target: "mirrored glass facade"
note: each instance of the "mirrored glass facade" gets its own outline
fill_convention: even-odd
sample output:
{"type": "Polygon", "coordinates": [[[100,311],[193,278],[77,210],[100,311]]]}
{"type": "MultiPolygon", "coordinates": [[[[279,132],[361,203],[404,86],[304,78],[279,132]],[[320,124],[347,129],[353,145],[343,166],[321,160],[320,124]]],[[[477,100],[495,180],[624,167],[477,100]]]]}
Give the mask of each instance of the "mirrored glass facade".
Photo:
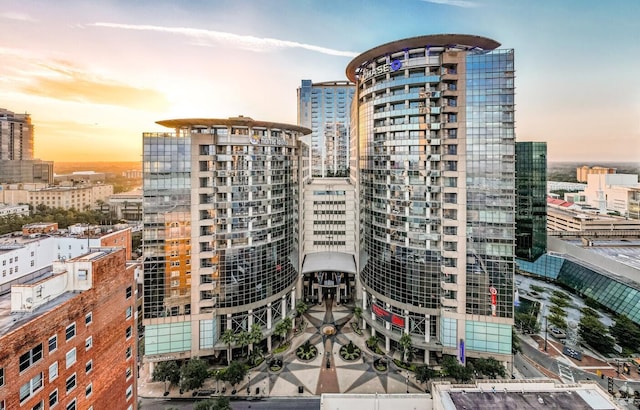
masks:
{"type": "Polygon", "coordinates": [[[309,155],[299,138],[310,131],[305,128],[238,117],[229,119],[167,120],[158,123],[176,130],[170,133],[144,133],[144,307],[143,312],[149,336],[145,341],[148,354],[182,353],[186,355],[205,355],[227,347],[218,340],[226,328],[236,333],[249,330],[253,324],[259,325],[265,335],[272,333],[272,322],[293,310],[293,295],[298,274],[298,245],[299,183],[303,155],[309,155]]]}
{"type": "Polygon", "coordinates": [[[545,142],[516,142],[516,195],[517,199],[516,230],[516,257],[532,261],[543,255],[547,250],[546,217],[546,169],[547,163],[546,159],[547,149],[545,142]]]}
{"type": "Polygon", "coordinates": [[[491,352],[509,356],[512,320],[515,229],[514,67],[513,50],[498,50],[499,43],[486,38],[462,35],[434,35],[401,40],[374,48],[355,58],[347,67],[347,76],[357,84],[352,124],[357,136],[352,139],[352,156],[357,157],[357,171],[352,173],[359,183],[360,235],[360,277],[367,323],[395,343],[404,332],[414,336],[414,347],[425,348],[425,362],[430,352],[439,350],[453,355],[466,338],[469,354],[491,352]]]}
{"type": "Polygon", "coordinates": [[[346,81],[341,81],[314,83],[310,80],[302,80],[301,85],[297,90],[298,106],[298,124],[312,130],[311,139],[311,169],[313,177],[343,177],[348,175],[349,163],[350,117],[350,107],[355,89],[354,84],[346,81]]]}

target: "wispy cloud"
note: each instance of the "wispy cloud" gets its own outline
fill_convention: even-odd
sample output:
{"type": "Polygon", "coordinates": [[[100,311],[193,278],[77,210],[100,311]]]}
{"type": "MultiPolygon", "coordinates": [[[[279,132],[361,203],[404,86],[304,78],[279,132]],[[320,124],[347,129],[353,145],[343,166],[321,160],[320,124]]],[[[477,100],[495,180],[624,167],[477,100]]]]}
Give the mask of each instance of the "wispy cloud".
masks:
{"type": "Polygon", "coordinates": [[[452,6],[456,7],[469,8],[477,7],[480,5],[477,3],[472,1],[464,0],[421,0],[428,3],[431,3],[452,6]]]}
{"type": "Polygon", "coordinates": [[[30,61],[31,73],[27,81],[14,84],[17,89],[26,94],[55,99],[78,102],[119,106],[153,111],[166,109],[168,102],[164,94],[152,89],[136,87],[86,72],[68,62],[57,60],[49,61],[30,61]]]}
{"type": "Polygon", "coordinates": [[[284,49],[298,48],[334,56],[355,57],[360,53],[338,50],[309,44],[271,38],[264,38],[246,35],[239,35],[233,33],[200,29],[181,27],[171,27],[147,25],[136,25],[101,22],[90,24],[92,26],[129,30],[150,31],[168,33],[182,35],[194,40],[197,45],[206,46],[210,46],[221,43],[228,43],[237,47],[253,51],[259,51],[263,52],[284,49]]]}
{"type": "Polygon", "coordinates": [[[22,21],[29,22],[36,22],[37,20],[33,18],[26,14],[17,12],[1,12],[0,14],[0,18],[5,19],[22,21]]]}

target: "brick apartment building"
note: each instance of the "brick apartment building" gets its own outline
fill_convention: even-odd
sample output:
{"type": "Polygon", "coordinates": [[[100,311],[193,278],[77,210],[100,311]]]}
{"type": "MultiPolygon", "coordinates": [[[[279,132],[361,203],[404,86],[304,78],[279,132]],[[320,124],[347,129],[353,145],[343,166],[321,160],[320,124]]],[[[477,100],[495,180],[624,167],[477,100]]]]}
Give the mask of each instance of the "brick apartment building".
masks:
{"type": "Polygon", "coordinates": [[[17,409],[36,410],[54,408],[66,410],[87,409],[132,410],[136,408],[137,335],[135,321],[136,286],[134,280],[135,265],[126,265],[125,250],[121,248],[92,248],[89,253],[63,262],[55,262],[46,278],[29,283],[12,286],[10,294],[0,296],[0,410],[17,409]]]}

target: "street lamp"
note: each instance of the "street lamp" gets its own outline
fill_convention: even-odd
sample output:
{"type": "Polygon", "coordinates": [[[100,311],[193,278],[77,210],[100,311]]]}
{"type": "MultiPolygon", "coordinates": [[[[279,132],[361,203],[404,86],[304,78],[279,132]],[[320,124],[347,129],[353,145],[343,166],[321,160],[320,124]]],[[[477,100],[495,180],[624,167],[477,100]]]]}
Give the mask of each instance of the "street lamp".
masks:
{"type": "Polygon", "coordinates": [[[545,336],[544,351],[547,352],[547,344],[548,332],[547,315],[545,315],[545,336]]]}
{"type": "Polygon", "coordinates": [[[409,373],[407,370],[406,375],[405,381],[406,385],[406,392],[408,395],[409,391],[408,386],[409,377],[409,373]]]}

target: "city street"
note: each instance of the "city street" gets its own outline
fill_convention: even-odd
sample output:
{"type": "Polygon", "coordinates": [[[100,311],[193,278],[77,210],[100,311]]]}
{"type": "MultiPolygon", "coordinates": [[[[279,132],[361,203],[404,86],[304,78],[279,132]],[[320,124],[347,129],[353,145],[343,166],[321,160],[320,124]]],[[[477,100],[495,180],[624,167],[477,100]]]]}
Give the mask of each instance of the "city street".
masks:
{"type": "MultiPolygon", "coordinates": [[[[267,410],[291,409],[292,410],[315,410],[320,409],[320,397],[310,398],[296,398],[272,398],[252,401],[240,400],[230,402],[231,406],[234,410],[254,409],[267,410]]],[[[171,399],[143,399],[139,400],[141,401],[141,410],[167,410],[171,409],[182,410],[192,410],[195,400],[171,399]]]]}

